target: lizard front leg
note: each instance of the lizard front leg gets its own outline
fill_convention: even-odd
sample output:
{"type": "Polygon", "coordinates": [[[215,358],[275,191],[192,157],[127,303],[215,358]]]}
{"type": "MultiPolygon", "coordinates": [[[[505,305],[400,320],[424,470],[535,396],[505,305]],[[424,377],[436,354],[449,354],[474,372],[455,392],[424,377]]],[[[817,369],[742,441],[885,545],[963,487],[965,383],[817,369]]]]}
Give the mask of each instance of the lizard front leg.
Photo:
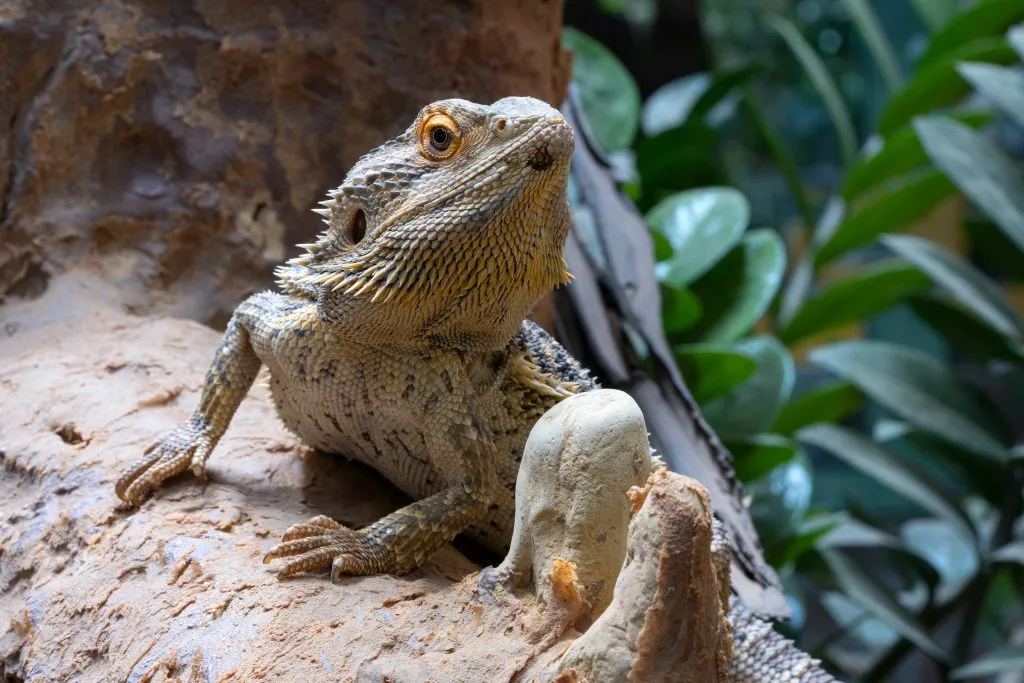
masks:
{"type": "Polygon", "coordinates": [[[401,508],[367,527],[358,530],[350,529],[325,516],[317,516],[305,523],[296,525],[287,530],[280,543],[266,554],[263,561],[267,563],[276,558],[287,558],[286,562],[277,573],[281,579],[331,566],[331,579],[336,582],[342,575],[404,574],[420,566],[435,552],[450,542],[472,523],[481,519],[487,512],[495,485],[494,446],[479,419],[455,424],[449,431],[447,445],[442,452],[455,457],[444,459],[458,471],[449,475],[449,485],[445,490],[401,508]]]}
{"type": "Polygon", "coordinates": [[[190,467],[197,476],[204,476],[206,459],[227,428],[235,412],[253,383],[261,366],[261,361],[251,346],[249,326],[261,308],[253,296],[238,307],[228,324],[205,378],[199,405],[189,420],[149,447],[141,459],[122,473],[115,485],[116,495],[128,504],[137,506],[167,479],[184,471],[190,467]]]}

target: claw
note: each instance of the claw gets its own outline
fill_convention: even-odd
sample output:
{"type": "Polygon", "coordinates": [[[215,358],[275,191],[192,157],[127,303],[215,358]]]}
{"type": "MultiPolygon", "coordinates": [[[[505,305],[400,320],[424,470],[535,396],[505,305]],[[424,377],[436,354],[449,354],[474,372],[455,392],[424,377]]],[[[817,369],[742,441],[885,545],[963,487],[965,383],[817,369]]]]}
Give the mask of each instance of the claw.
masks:
{"type": "Polygon", "coordinates": [[[205,462],[211,449],[210,440],[206,437],[203,427],[194,420],[181,425],[163,439],[148,447],[139,461],[125,470],[115,484],[115,492],[118,497],[130,506],[137,507],[166,480],[190,468],[197,477],[205,479],[205,462]]]}
{"type": "Polygon", "coordinates": [[[362,565],[353,555],[347,554],[343,554],[335,557],[332,563],[330,578],[333,583],[339,583],[344,577],[356,574],[365,573],[360,571],[362,565]]]}
{"type": "Polygon", "coordinates": [[[331,533],[332,529],[312,524],[312,523],[295,525],[287,530],[282,537],[282,541],[288,542],[294,539],[302,539],[321,536],[325,536],[331,533]]]}
{"type": "Polygon", "coordinates": [[[336,582],[344,575],[362,575],[379,572],[383,567],[382,562],[385,551],[378,540],[370,537],[363,531],[351,529],[326,516],[319,516],[289,528],[282,537],[282,542],[270,550],[263,558],[264,565],[275,559],[288,559],[277,573],[279,578],[284,579],[304,572],[330,568],[332,581],[336,582]]]}
{"type": "Polygon", "coordinates": [[[133,491],[138,483],[138,477],[160,459],[161,453],[156,448],[156,444],[147,448],[142,459],[137,463],[124,471],[115,484],[115,491],[117,496],[127,503],[136,506],[141,502],[139,494],[145,493],[141,491],[133,491]]]}

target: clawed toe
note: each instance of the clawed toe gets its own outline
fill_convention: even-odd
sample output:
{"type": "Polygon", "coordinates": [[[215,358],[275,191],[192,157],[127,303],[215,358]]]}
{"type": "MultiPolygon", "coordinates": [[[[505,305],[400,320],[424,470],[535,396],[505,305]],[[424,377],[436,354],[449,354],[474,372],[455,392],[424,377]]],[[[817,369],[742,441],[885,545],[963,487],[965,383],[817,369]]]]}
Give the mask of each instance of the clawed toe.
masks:
{"type": "Polygon", "coordinates": [[[377,540],[371,538],[361,531],[352,530],[325,516],[319,516],[301,524],[294,525],[285,532],[280,543],[268,552],[263,559],[264,565],[275,559],[287,559],[286,563],[277,571],[278,578],[285,579],[306,572],[331,568],[332,582],[345,575],[363,575],[379,572],[384,549],[377,540]]]}
{"type": "Polygon", "coordinates": [[[342,525],[329,517],[321,515],[313,518],[305,523],[293,525],[283,535],[282,540],[287,541],[314,536],[321,536],[326,535],[335,530],[344,529],[342,525]]]}
{"type": "Polygon", "coordinates": [[[205,462],[213,443],[207,436],[201,425],[194,421],[182,425],[159,442],[150,446],[141,459],[123,472],[115,484],[115,492],[118,497],[130,506],[136,507],[167,479],[183,472],[191,467],[194,473],[201,478],[205,477],[205,462]]]}
{"type": "Polygon", "coordinates": [[[124,471],[115,484],[116,495],[124,502],[137,507],[153,488],[144,475],[153,465],[161,459],[162,454],[159,448],[151,447],[140,461],[124,471]]]}

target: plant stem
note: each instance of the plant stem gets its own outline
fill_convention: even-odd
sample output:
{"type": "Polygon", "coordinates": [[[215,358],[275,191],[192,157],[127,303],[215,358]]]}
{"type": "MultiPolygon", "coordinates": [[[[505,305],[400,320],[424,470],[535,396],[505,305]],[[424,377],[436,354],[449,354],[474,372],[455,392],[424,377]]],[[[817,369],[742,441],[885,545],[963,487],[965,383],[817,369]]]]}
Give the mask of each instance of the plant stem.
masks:
{"type": "Polygon", "coordinates": [[[964,663],[969,657],[978,621],[981,617],[993,573],[990,568],[984,568],[971,584],[971,588],[966,594],[964,600],[963,617],[959,625],[953,647],[953,662],[964,663]]]}

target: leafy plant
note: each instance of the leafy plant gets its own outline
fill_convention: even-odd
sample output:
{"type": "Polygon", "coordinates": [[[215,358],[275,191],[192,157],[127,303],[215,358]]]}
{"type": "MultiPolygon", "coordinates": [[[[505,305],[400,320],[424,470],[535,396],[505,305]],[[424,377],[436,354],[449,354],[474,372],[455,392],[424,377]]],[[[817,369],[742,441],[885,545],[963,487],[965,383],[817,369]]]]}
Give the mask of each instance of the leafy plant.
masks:
{"type": "MultiPolygon", "coordinates": [[[[795,380],[795,365],[789,349],[775,336],[757,330],[781,288],[787,265],[786,248],[777,231],[750,225],[750,207],[744,195],[729,186],[714,150],[720,127],[737,113],[744,85],[757,73],[753,68],[695,74],[664,85],[633,111],[603,108],[595,91],[588,97],[583,92],[606,72],[609,80],[600,87],[603,91],[624,72],[609,51],[589,46],[575,54],[574,67],[588,78],[575,80],[586,122],[600,145],[618,164],[624,187],[643,211],[654,238],[665,328],[677,362],[707,419],[732,452],[737,473],[754,495],[753,514],[768,555],[779,566],[791,569],[836,520],[811,513],[811,462],[793,435],[820,407],[791,402],[795,380]],[[602,141],[599,129],[630,130],[637,120],[636,136],[628,143],[602,141]]],[[[846,383],[840,389],[827,415],[840,419],[860,409],[861,395],[846,383]]],[[[591,39],[567,28],[568,43],[575,45],[591,39]]]]}
{"type": "MultiPolygon", "coordinates": [[[[1005,39],[999,35],[1013,22],[1024,20],[1024,6],[980,1],[941,27],[919,61],[917,74],[881,110],[878,135],[850,166],[837,196],[813,231],[775,321],[780,338],[792,342],[837,325],[883,311],[902,299],[955,349],[980,362],[981,381],[967,381],[967,367],[949,365],[919,350],[878,341],[845,341],[813,349],[808,360],[858,388],[885,417],[868,436],[834,425],[810,425],[795,434],[800,442],[824,449],[933,516],[904,522],[904,530],[925,523],[934,539],[954,539],[973,559],[953,582],[952,559],[907,542],[886,547],[916,554],[941,573],[936,587],[919,571],[914,583],[928,588],[924,602],[904,593],[894,597],[871,587],[885,585],[884,571],[844,560],[827,536],[819,548],[834,583],[861,615],[900,636],[876,650],[874,665],[861,672],[863,680],[881,680],[900,660],[911,643],[934,658],[951,680],[1020,667],[1022,652],[1002,647],[970,664],[963,663],[975,652],[986,596],[1004,575],[1024,598],[1024,573],[993,559],[1003,545],[1014,544],[1014,529],[1021,518],[1024,469],[1011,429],[1012,409],[1001,414],[988,396],[1002,376],[1024,381],[1022,317],[995,282],[957,255],[921,237],[888,234],[910,229],[943,201],[960,192],[991,220],[1011,245],[1024,249],[1024,177],[1019,163],[1010,160],[979,128],[991,119],[990,113],[955,108],[971,86],[1010,118],[1020,119],[1018,71],[1005,68],[1024,27],[1013,28],[1005,39]],[[819,279],[837,259],[879,239],[898,258],[869,264],[828,283],[819,279]],[[932,630],[951,614],[959,614],[960,626],[948,649],[937,648],[932,630]],[[971,506],[986,510],[986,525],[969,512],[971,506]],[[934,114],[937,106],[954,108],[934,114]],[[966,56],[986,63],[964,62],[966,56]]],[[[825,87],[820,95],[834,107],[833,91],[825,87]]],[[[819,69],[808,73],[814,83],[822,77],[819,69]]],[[[797,58],[807,62],[806,50],[795,50],[797,58]]]]}
{"type": "MultiPolygon", "coordinates": [[[[992,276],[959,255],[922,237],[906,235],[939,206],[963,197],[973,206],[961,214],[965,235],[989,268],[1001,265],[1009,275],[1024,275],[1024,166],[1002,151],[987,129],[996,120],[1024,126],[1024,4],[1007,0],[981,0],[958,12],[952,2],[911,2],[934,33],[910,77],[905,77],[869,3],[842,0],[892,94],[878,116],[877,131],[860,145],[833,77],[794,23],[780,16],[766,19],[799,61],[829,112],[845,162],[843,177],[817,217],[792,156],[761,112],[748,84],[759,72],[749,68],[694,75],[667,85],[630,111],[583,104],[587,120],[602,119],[605,127],[636,132],[614,150],[624,186],[643,211],[655,238],[665,326],[681,369],[712,426],[734,454],[736,470],[754,499],[752,510],[770,561],[780,569],[798,607],[804,588],[811,587],[839,627],[816,652],[849,677],[881,681],[915,649],[931,658],[949,681],[1024,668],[1024,650],[1011,644],[1024,620],[1024,460],[1020,418],[1024,413],[1024,317],[992,276]],[[750,208],[715,155],[722,123],[742,115],[773,152],[803,221],[806,238],[786,246],[775,230],[750,227],[750,208]],[[917,509],[911,519],[891,520],[862,501],[835,501],[827,507],[811,506],[814,473],[808,452],[827,453],[917,509]],[[903,344],[866,339],[828,340],[898,306],[910,311],[953,349],[955,364],[903,344]],[[798,390],[803,358],[836,379],[798,390]]],[[[602,65],[577,63],[577,68],[601,72],[602,65]]]]}

